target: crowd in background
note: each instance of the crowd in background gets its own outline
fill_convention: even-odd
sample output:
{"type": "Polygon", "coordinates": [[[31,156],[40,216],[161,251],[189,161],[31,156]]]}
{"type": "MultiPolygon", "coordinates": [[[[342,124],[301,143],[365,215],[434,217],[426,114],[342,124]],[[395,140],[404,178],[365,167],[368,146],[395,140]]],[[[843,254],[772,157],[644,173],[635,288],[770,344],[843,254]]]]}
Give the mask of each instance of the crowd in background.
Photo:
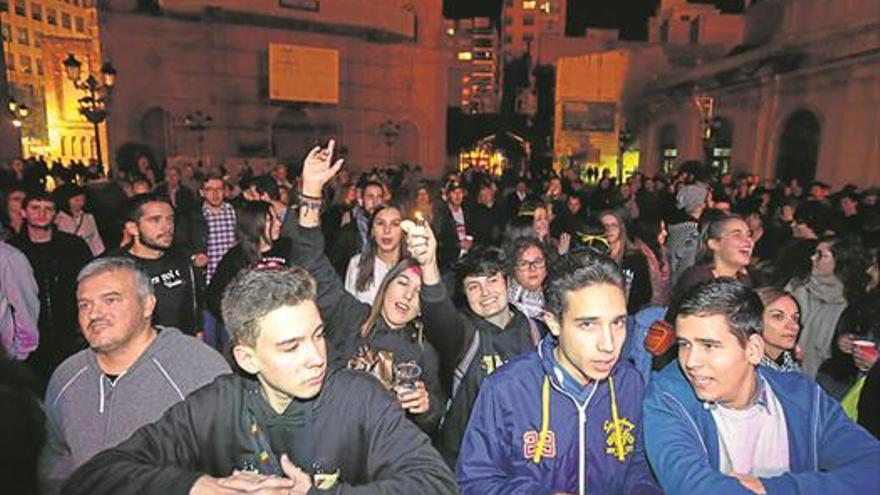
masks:
{"type": "MultiPolygon", "coordinates": [[[[471,330],[450,330],[443,311],[461,311],[475,328],[487,321],[503,329],[518,323],[483,318],[463,277],[492,274],[491,263],[503,274],[507,300],[537,336],[516,345],[531,348],[547,330],[543,325],[550,268],[561,257],[587,249],[613,259],[624,279],[628,319],[626,347],[621,358],[632,362],[647,381],[675,352],[675,345],[650,353],[642,343],[655,320],[673,319],[683,293],[711,279],[731,278],[757,290],[765,308],[765,366],[802,373],[818,381],[830,396],[842,401],[858,382],[862,394],[858,422],[880,437],[880,371],[876,353],[864,352],[854,341],[880,342],[880,294],[878,264],[880,241],[880,188],[850,185],[834,190],[825,183],[770,179],[747,173],[718,175],[698,162],[686,162],[670,174],[647,175],[636,171],[620,182],[606,174],[585,181],[571,168],[558,174],[508,170],[498,178],[473,167],[428,181],[419,167],[405,166],[355,173],[351,163],[328,182],[317,199],[303,192],[299,166],[248,166],[208,170],[193,165],[161,167],[144,155],[108,179],[95,164],[47,165],[42,159],[15,160],[0,172],[0,236],[4,270],[0,271],[0,327],[7,356],[27,366],[8,377],[39,395],[55,392],[49,381],[57,367],[88,344],[80,333],[76,295],[79,271],[95,258],[112,255],[132,259],[149,277],[158,300],[152,323],[196,337],[223,354],[228,352],[229,333],[224,330],[223,292],[243,268],[303,265],[318,282],[318,308],[339,326],[356,328],[352,335],[330,336],[340,364],[382,377],[382,352],[394,352],[395,360],[420,364],[425,399],[400,402],[421,429],[435,438],[442,455],[453,466],[480,381],[460,413],[453,389],[470,386],[466,376],[456,381],[453,371],[467,350],[435,336],[439,333],[468,335],[471,330]],[[399,282],[416,264],[406,246],[405,220],[426,221],[437,240],[437,264],[446,294],[423,295],[419,309],[418,285],[399,282]],[[297,239],[299,211],[320,199],[320,239],[297,239]]],[[[29,433],[17,424],[18,435],[29,433]]]]}

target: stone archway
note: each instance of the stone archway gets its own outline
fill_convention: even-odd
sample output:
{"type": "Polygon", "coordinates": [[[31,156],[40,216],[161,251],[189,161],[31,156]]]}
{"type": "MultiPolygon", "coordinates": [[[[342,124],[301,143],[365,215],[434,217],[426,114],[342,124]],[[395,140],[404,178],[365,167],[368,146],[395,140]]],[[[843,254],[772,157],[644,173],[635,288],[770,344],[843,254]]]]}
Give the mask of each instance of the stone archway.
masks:
{"type": "Polygon", "coordinates": [[[780,137],[776,166],[776,177],[783,180],[798,179],[799,183],[803,185],[808,184],[815,179],[821,135],[821,124],[817,116],[812,111],[801,109],[793,112],[784,123],[780,137]]]}
{"type": "Polygon", "coordinates": [[[152,107],[143,114],[140,121],[140,125],[141,141],[150,148],[158,164],[164,163],[168,153],[168,114],[162,107],[152,107]]]}

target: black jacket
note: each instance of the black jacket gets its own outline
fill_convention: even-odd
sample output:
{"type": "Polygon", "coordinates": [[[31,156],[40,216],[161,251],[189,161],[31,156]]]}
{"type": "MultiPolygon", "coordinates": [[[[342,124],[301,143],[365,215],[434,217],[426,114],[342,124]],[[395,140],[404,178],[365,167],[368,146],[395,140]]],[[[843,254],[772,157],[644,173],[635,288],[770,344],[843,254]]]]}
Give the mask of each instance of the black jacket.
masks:
{"type": "Polygon", "coordinates": [[[312,475],[317,464],[326,473],[339,472],[341,482],[333,489],[319,493],[349,494],[456,494],[455,480],[423,433],[408,421],[394,399],[371,378],[359,372],[340,370],[329,374],[318,397],[308,401],[293,401],[283,414],[276,414],[263,399],[256,381],[236,375],[223,375],[170,408],[157,422],[140,428],[125,442],[92,458],[69,478],[62,492],[68,495],[187,494],[198,478],[204,474],[216,477],[230,476],[235,469],[264,468],[256,459],[259,451],[250,426],[255,423],[267,434],[270,458],[278,459],[285,452],[297,466],[312,475]]]}
{"type": "MultiPolygon", "coordinates": [[[[205,301],[207,309],[213,314],[216,319],[222,320],[222,298],[224,290],[240,271],[249,267],[240,243],[238,243],[226,252],[217,266],[205,294],[205,301]]],[[[262,254],[259,265],[284,266],[290,266],[289,259],[291,247],[291,240],[285,237],[280,237],[273,245],[270,250],[262,254]]]]}
{"type": "Polygon", "coordinates": [[[444,283],[422,287],[421,296],[422,315],[428,340],[435,346],[440,356],[441,370],[441,380],[447,389],[451,391],[454,370],[464,355],[476,332],[480,333],[480,345],[475,357],[468,367],[436,438],[436,444],[449,466],[455,466],[463,436],[474,404],[484,379],[497,368],[516,356],[534,349],[537,341],[532,337],[532,325],[538,334],[545,332],[542,327],[511,306],[514,316],[503,330],[469,311],[459,312],[449,298],[444,283]]]}
{"type": "Polygon", "coordinates": [[[389,328],[381,314],[366,339],[360,335],[361,326],[368,318],[372,306],[359,301],[347,292],[323,251],[323,237],[320,228],[300,228],[294,238],[291,253],[292,262],[306,268],[317,282],[317,303],[326,327],[327,337],[332,346],[330,354],[336,365],[347,366],[350,360],[365,349],[373,351],[389,353],[394,364],[411,361],[417,362],[423,371],[421,377],[430,395],[430,408],[424,414],[408,416],[427,433],[433,432],[439,424],[447,398],[440,384],[437,352],[431,344],[423,339],[421,331],[413,321],[405,327],[397,330],[389,328]]]}

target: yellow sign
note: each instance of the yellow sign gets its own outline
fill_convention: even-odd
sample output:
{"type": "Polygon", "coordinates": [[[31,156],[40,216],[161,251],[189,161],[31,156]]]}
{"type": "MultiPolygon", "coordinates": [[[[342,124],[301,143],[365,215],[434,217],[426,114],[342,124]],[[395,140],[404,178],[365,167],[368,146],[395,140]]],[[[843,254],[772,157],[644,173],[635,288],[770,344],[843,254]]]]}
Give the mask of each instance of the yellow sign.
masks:
{"type": "Polygon", "coordinates": [[[335,104],[339,102],[339,50],[269,43],[269,96],[271,100],[335,104]]]}

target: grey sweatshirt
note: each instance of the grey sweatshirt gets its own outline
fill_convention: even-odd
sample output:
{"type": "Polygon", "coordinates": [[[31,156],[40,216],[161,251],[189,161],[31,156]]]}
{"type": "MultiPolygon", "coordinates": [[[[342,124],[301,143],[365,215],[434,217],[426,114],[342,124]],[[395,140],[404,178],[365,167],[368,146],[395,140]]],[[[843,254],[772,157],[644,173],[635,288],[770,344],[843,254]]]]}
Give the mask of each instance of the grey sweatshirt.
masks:
{"type": "Polygon", "coordinates": [[[96,353],[90,349],[83,350],[64,361],[54,372],[49,383],[44,404],[46,411],[46,443],[41,453],[39,464],[41,493],[57,493],[63,481],[79,466],[104,449],[112,447],[124,440],[139,427],[154,422],[172,405],[183,400],[186,395],[211,382],[216,377],[231,371],[221,355],[206,345],[174,328],[158,327],[159,335],[130,368],[111,383],[97,365],[96,353]]]}

